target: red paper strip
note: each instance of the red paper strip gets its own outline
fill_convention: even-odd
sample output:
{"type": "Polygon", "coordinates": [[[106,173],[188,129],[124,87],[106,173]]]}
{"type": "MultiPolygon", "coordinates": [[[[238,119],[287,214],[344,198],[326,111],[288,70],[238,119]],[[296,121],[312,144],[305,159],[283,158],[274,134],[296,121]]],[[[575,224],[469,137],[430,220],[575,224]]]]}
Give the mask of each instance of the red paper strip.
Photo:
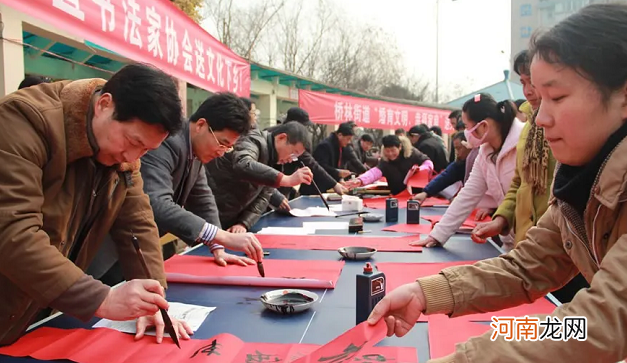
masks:
{"type": "Polygon", "coordinates": [[[422,251],[422,247],[409,246],[410,242],[420,239],[419,235],[414,236],[392,237],[372,237],[360,236],[356,237],[346,236],[319,236],[315,235],[305,236],[262,235],[261,235],[256,236],[261,243],[264,249],[269,249],[273,248],[282,249],[313,250],[336,250],[341,247],[354,246],[375,248],[379,251],[394,252],[418,252],[422,251]]]}
{"type": "Polygon", "coordinates": [[[446,206],[450,205],[450,201],[446,199],[433,197],[428,197],[430,198],[426,198],[421,204],[421,207],[429,207],[442,206],[446,206]]]}
{"type": "Polygon", "coordinates": [[[490,325],[480,324],[458,319],[449,319],[448,317],[440,315],[439,318],[429,318],[428,330],[429,340],[430,359],[432,359],[444,357],[455,352],[455,344],[467,341],[470,337],[479,336],[491,330],[490,325]]]}
{"type": "Polygon", "coordinates": [[[334,288],[344,265],[344,261],[309,261],[305,262],[298,260],[285,260],[267,259],[263,262],[266,278],[260,277],[256,265],[245,266],[231,265],[224,267],[217,266],[211,257],[184,255],[177,255],[164,262],[168,281],[175,282],[214,284],[249,286],[272,286],[296,288],[334,288]]]}
{"type": "Polygon", "coordinates": [[[170,363],[194,361],[205,363],[276,362],[319,362],[321,358],[348,355],[355,361],[398,362],[417,363],[417,353],[415,348],[403,347],[374,347],[385,335],[385,329],[382,337],[380,324],[372,327],[362,323],[324,346],[297,344],[245,343],[235,336],[228,334],[220,334],[209,339],[202,340],[196,339],[180,341],[180,351],[169,337],[165,337],[163,343],[157,344],[152,336],[135,341],[134,335],[122,333],[108,328],[100,328],[91,330],[81,329],[63,329],[43,327],[25,335],[12,345],[0,348],[0,354],[16,357],[30,357],[40,360],[53,360],[68,359],[78,363],[170,363]],[[115,354],[111,354],[111,348],[115,346],[115,354]]]}
{"type": "MultiPolygon", "coordinates": [[[[443,269],[452,266],[465,265],[474,263],[476,261],[454,261],[456,262],[438,263],[377,263],[376,266],[378,270],[384,272],[387,282],[386,291],[390,292],[404,284],[415,282],[416,279],[437,274],[443,269]]],[[[428,317],[422,314],[417,321],[422,322],[426,322],[428,317]]]]}
{"type": "MultiPolygon", "coordinates": [[[[377,209],[385,209],[386,205],[386,199],[389,197],[382,197],[368,198],[364,199],[364,206],[368,208],[377,209]]],[[[399,194],[392,196],[398,200],[399,208],[405,208],[408,200],[413,196],[406,190],[405,190],[399,194]]]]}
{"type": "MultiPolygon", "coordinates": [[[[383,231],[401,232],[406,233],[425,234],[429,234],[432,229],[432,225],[428,224],[397,224],[383,228],[383,231]]],[[[414,238],[411,240],[416,240],[420,238],[414,238]]]]}
{"type": "MultiPolygon", "coordinates": [[[[484,223],[489,222],[493,219],[489,216],[485,217],[484,219],[479,221],[475,220],[478,210],[474,210],[469,216],[462,224],[459,228],[463,228],[474,229],[478,223],[484,223]]],[[[444,216],[437,215],[435,216],[423,216],[422,218],[434,224],[438,223],[442,218],[444,216]]]]}
{"type": "Polygon", "coordinates": [[[531,303],[505,309],[495,312],[483,313],[461,316],[455,319],[463,319],[473,321],[481,321],[490,322],[492,316],[501,317],[511,316],[516,317],[522,317],[526,315],[547,314],[547,315],[552,314],[556,307],[555,305],[545,298],[541,298],[531,303]]]}
{"type": "Polygon", "coordinates": [[[430,172],[429,170],[419,170],[413,174],[406,183],[408,187],[422,188],[426,187],[429,182],[430,172]]]}

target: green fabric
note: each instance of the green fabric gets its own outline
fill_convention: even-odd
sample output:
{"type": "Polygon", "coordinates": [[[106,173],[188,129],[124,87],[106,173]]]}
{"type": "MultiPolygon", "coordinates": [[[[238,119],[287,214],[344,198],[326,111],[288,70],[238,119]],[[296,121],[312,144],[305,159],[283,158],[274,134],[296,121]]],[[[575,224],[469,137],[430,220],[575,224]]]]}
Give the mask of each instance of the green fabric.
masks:
{"type": "MultiPolygon", "coordinates": [[[[501,232],[506,235],[513,227],[515,232],[515,244],[525,239],[526,232],[532,227],[535,226],[540,218],[547,211],[551,190],[549,186],[543,195],[536,195],[533,190],[531,185],[524,180],[522,168],[526,140],[532,123],[527,122],[524,127],[517,145],[517,160],[515,174],[509,189],[503,201],[500,205],[493,217],[500,216],[506,219],[509,227],[508,230],[501,232]]],[[[554,174],[556,163],[551,151],[549,149],[549,154],[548,177],[552,180],[554,174]]],[[[551,186],[551,181],[547,181],[547,185],[551,186]]]]}

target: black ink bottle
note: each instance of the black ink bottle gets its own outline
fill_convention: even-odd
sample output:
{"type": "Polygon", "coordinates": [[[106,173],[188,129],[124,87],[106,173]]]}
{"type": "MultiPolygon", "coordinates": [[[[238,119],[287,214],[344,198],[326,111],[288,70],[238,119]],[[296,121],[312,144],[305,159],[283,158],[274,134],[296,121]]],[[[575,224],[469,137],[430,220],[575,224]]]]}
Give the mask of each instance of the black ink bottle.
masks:
{"type": "Polygon", "coordinates": [[[409,224],[420,224],[420,202],[419,202],[415,200],[410,200],[407,202],[406,219],[406,223],[409,224]]]}
{"type": "Polygon", "coordinates": [[[357,274],[356,279],[356,325],[357,325],[366,320],[376,305],[385,295],[385,290],[386,284],[385,275],[374,267],[370,263],[366,263],[363,273],[357,274]]]}
{"type": "Polygon", "coordinates": [[[386,201],[385,222],[397,222],[398,220],[398,199],[394,198],[387,198],[386,201]]]}

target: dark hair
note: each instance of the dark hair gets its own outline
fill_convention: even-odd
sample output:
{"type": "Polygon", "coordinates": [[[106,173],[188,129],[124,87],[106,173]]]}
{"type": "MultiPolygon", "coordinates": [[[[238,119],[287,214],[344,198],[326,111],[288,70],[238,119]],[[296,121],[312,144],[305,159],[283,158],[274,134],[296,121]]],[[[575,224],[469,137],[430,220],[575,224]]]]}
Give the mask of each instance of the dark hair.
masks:
{"type": "Polygon", "coordinates": [[[403,128],[399,128],[395,130],[395,135],[405,135],[406,133],[406,132],[403,128]]]}
{"type": "Polygon", "coordinates": [[[432,126],[429,130],[433,132],[439,136],[442,137],[443,135],[442,129],[438,126],[432,126]]]}
{"type": "Polygon", "coordinates": [[[409,136],[410,135],[419,135],[421,136],[426,134],[429,133],[429,127],[425,124],[422,124],[414,126],[408,131],[409,136]]]}
{"type": "Polygon", "coordinates": [[[239,97],[232,93],[228,92],[221,92],[211,96],[204,101],[197,110],[190,118],[190,122],[195,122],[202,118],[205,119],[209,126],[215,131],[220,131],[226,129],[231,130],[241,135],[246,133],[251,129],[252,125],[250,116],[250,112],[243,101],[239,97]]]}
{"type": "Polygon", "coordinates": [[[494,163],[498,154],[504,142],[508,135],[517,113],[513,103],[509,100],[505,100],[497,103],[491,95],[482,93],[466,101],[463,105],[462,110],[470,120],[477,123],[489,118],[493,119],[499,126],[501,137],[501,146],[490,155],[494,163]]]}
{"type": "Polygon", "coordinates": [[[526,100],[524,99],[519,99],[515,101],[514,102],[516,106],[518,110],[522,104],[526,102],[526,100]]]}
{"type": "Polygon", "coordinates": [[[596,85],[601,94],[604,104],[608,101],[612,92],[623,87],[627,80],[627,4],[593,4],[582,9],[559,23],[542,35],[534,34],[530,44],[530,51],[531,55],[552,64],[559,64],[573,69],[596,85]]]}
{"type": "Polygon", "coordinates": [[[513,69],[516,74],[521,75],[530,75],[530,67],[531,59],[530,54],[528,50],[523,50],[515,56],[513,65],[513,69]]]}
{"type": "Polygon", "coordinates": [[[465,130],[465,125],[461,119],[458,119],[455,129],[458,131],[462,131],[465,130]]]}
{"type": "Polygon", "coordinates": [[[250,98],[244,97],[240,97],[240,98],[244,103],[249,111],[252,109],[252,105],[256,102],[253,102],[250,98]]]}
{"type": "Polygon", "coordinates": [[[48,78],[39,76],[29,75],[24,78],[21,82],[18,88],[18,90],[43,83],[49,83],[50,81],[48,78]]]}
{"type": "Polygon", "coordinates": [[[461,117],[461,110],[455,110],[451,112],[448,117],[449,119],[453,118],[458,119],[461,117]]]}
{"type": "Polygon", "coordinates": [[[176,84],[170,76],[157,68],[146,64],[134,63],[125,66],[113,75],[102,88],[101,93],[107,93],[111,94],[115,107],[113,118],[118,121],[124,122],[136,119],[152,125],[159,125],[170,134],[175,134],[183,128],[184,122],[182,114],[182,107],[176,84]]]}
{"type": "Polygon", "coordinates": [[[350,136],[354,135],[354,127],[355,123],[350,121],[349,122],[345,122],[340,124],[337,131],[336,132],[337,134],[341,134],[345,136],[350,136]]]}
{"type": "Polygon", "coordinates": [[[372,135],[368,134],[363,134],[362,136],[361,134],[360,140],[366,142],[374,143],[375,141],[372,135]]]}
{"type": "Polygon", "coordinates": [[[400,139],[398,136],[394,135],[387,135],[382,138],[382,144],[384,148],[391,147],[400,147],[401,145],[400,139]]]}
{"type": "Polygon", "coordinates": [[[464,132],[458,132],[454,134],[453,139],[454,140],[466,141],[466,138],[464,132]]]}
{"type": "Polygon", "coordinates": [[[298,122],[287,122],[273,129],[271,134],[273,138],[274,137],[280,134],[286,134],[287,138],[287,142],[292,145],[302,143],[305,149],[309,149],[311,144],[311,138],[306,126],[305,126],[298,122]]]}

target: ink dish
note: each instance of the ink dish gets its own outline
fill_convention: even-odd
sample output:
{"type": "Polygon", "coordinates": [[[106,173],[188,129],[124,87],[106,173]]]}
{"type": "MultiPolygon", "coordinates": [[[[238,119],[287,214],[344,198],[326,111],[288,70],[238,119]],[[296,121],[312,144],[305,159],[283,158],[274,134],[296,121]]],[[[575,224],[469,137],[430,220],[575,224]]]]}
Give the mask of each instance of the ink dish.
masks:
{"type": "Polygon", "coordinates": [[[377,251],[375,248],[365,247],[342,247],[337,250],[343,258],[351,260],[366,260],[371,258],[377,251]]]}
{"type": "Polygon", "coordinates": [[[302,312],[309,309],[314,303],[318,301],[318,295],[310,291],[297,289],[284,289],[280,290],[275,290],[267,292],[260,296],[260,300],[265,307],[270,310],[281,314],[288,315],[302,312]]]}

